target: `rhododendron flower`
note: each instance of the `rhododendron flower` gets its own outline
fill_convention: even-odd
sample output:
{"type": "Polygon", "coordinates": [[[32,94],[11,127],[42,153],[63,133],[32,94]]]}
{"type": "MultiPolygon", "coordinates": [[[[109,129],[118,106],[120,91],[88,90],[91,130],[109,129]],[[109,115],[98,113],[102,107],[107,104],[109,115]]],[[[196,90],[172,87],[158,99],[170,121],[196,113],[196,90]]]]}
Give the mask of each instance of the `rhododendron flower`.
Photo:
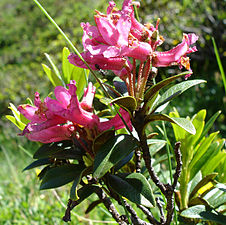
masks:
{"type": "MultiPolygon", "coordinates": [[[[88,23],[81,23],[84,32],[83,37],[83,42],[84,52],[81,54],[84,59],[90,66],[94,70],[99,69],[96,67],[96,63],[99,68],[117,71],[121,71],[123,67],[128,65],[128,57],[145,61],[152,52],[151,39],[153,33],[157,29],[149,25],[147,27],[142,25],[135,19],[132,0],[125,0],[121,10],[116,9],[114,1],[109,2],[109,6],[107,9],[107,15],[103,14],[97,11],[97,15],[94,15],[96,26],[92,26],[88,23]]],[[[87,68],[79,57],[72,53],[68,58],[70,63],[83,68],[87,68]]]]}
{"type": "Polygon", "coordinates": [[[63,124],[67,122],[65,119],[54,114],[48,109],[46,104],[47,98],[42,102],[41,102],[38,91],[35,94],[34,106],[28,105],[29,104],[19,106],[18,109],[22,115],[23,115],[30,121],[27,125],[23,131],[21,135],[25,135],[28,139],[34,141],[38,141],[44,143],[54,142],[62,140],[70,139],[73,129],[70,125],[67,125],[61,126],[58,124],[63,124]]]}
{"type": "MultiPolygon", "coordinates": [[[[54,91],[56,99],[52,99],[48,97],[42,103],[39,97],[39,93],[36,92],[35,97],[34,106],[28,105],[19,105],[18,110],[30,121],[22,132],[29,140],[42,142],[43,143],[48,143],[55,142],[72,138],[77,130],[78,126],[89,130],[89,132],[96,134],[111,128],[118,129],[125,127],[124,123],[118,115],[107,121],[101,122],[99,117],[92,112],[93,110],[92,105],[95,93],[95,87],[89,82],[87,89],[85,87],[83,99],[79,103],[76,93],[75,81],[71,81],[67,89],[61,86],[57,86],[54,91]]],[[[122,109],[119,110],[129,127],[132,131],[132,126],[129,113],[122,109]]]]}
{"type": "Polygon", "coordinates": [[[48,98],[46,104],[49,110],[55,114],[67,120],[72,122],[89,128],[93,128],[99,122],[99,118],[94,114],[91,112],[89,112],[91,107],[92,101],[95,93],[95,89],[90,82],[89,86],[87,90],[86,89],[85,98],[87,97],[87,94],[90,98],[88,104],[84,104],[88,101],[84,100],[82,104],[79,102],[76,93],[76,88],[75,83],[76,82],[72,81],[68,85],[69,89],[67,89],[61,86],[57,86],[55,89],[54,93],[56,97],[56,101],[55,99],[48,98]],[[88,112],[86,109],[88,105],[88,112]]]}
{"type": "Polygon", "coordinates": [[[153,66],[158,67],[165,67],[175,65],[179,65],[180,68],[184,67],[188,70],[191,71],[189,59],[187,56],[187,54],[197,51],[197,49],[194,45],[194,47],[190,47],[190,45],[194,44],[198,39],[198,36],[193,33],[189,33],[191,34],[184,34],[183,37],[183,41],[171,50],[164,52],[157,52],[159,51],[154,52],[153,61],[153,66]]]}

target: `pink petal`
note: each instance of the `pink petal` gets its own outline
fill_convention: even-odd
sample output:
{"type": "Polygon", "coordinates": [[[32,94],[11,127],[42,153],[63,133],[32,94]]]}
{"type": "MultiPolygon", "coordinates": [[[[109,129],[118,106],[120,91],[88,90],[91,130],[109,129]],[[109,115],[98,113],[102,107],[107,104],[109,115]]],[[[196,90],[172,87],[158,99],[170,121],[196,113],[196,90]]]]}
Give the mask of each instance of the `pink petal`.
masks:
{"type": "Polygon", "coordinates": [[[58,87],[55,87],[54,93],[58,102],[65,108],[69,105],[71,96],[66,88],[65,88],[61,86],[56,86],[58,87]]]}
{"type": "Polygon", "coordinates": [[[89,112],[91,112],[93,110],[92,106],[95,93],[96,87],[95,89],[95,85],[94,87],[91,82],[87,85],[89,86],[84,90],[84,95],[82,100],[80,104],[82,108],[83,109],[89,112]]]}
{"type": "Polygon", "coordinates": [[[98,30],[101,35],[106,42],[110,45],[114,45],[113,46],[117,45],[118,40],[120,35],[114,24],[109,19],[105,17],[101,17],[95,16],[95,21],[97,25],[98,30]]]}
{"type": "Polygon", "coordinates": [[[47,143],[56,142],[64,140],[71,139],[71,136],[73,132],[73,128],[69,125],[65,125],[63,126],[56,126],[36,132],[27,133],[26,136],[29,140],[34,141],[42,142],[43,143],[47,143]]]}
{"type": "Polygon", "coordinates": [[[110,0],[109,5],[107,9],[107,15],[111,14],[111,13],[113,9],[116,5],[114,2],[115,1],[111,1],[110,0]]]}
{"type": "Polygon", "coordinates": [[[18,106],[18,111],[26,118],[31,121],[34,117],[35,115],[36,117],[35,113],[38,109],[37,107],[26,104],[27,105],[22,105],[18,106]]]}
{"type": "Polygon", "coordinates": [[[127,57],[132,57],[136,59],[138,59],[142,61],[143,61],[147,60],[147,56],[149,56],[151,54],[152,50],[151,46],[150,45],[150,44],[143,42],[139,42],[139,44],[138,42],[136,46],[135,43],[133,46],[125,47],[123,48],[122,53],[124,55],[129,56],[127,57]]]}
{"type": "MultiPolygon", "coordinates": [[[[115,130],[121,129],[125,127],[125,125],[118,114],[115,117],[108,121],[101,122],[99,125],[99,130],[100,132],[110,129],[114,127],[115,130]]],[[[130,130],[132,130],[132,126],[129,113],[126,111],[120,108],[120,110],[119,111],[122,116],[127,124],[130,130]]]]}

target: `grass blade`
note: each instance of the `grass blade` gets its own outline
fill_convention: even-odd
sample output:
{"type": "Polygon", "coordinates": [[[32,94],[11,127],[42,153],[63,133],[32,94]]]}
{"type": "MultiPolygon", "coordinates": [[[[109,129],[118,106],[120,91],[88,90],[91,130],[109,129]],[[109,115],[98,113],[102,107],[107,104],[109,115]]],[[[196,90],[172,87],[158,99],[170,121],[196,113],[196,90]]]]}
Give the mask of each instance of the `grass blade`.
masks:
{"type": "Polygon", "coordinates": [[[225,91],[226,94],[226,80],[224,70],[222,65],[221,60],[219,55],[217,46],[213,37],[212,36],[213,47],[214,45],[214,50],[216,57],[219,68],[222,78],[225,91]]]}

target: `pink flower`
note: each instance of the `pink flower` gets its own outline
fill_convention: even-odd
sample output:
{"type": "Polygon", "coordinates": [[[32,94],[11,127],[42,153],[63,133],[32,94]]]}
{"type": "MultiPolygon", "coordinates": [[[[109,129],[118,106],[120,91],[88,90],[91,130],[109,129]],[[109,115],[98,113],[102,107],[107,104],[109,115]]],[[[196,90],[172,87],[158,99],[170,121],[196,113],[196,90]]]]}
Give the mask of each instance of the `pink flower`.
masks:
{"type": "Polygon", "coordinates": [[[87,127],[91,129],[98,124],[99,120],[99,119],[96,115],[91,112],[88,112],[91,110],[92,106],[92,101],[95,93],[95,89],[90,82],[89,87],[85,90],[85,95],[83,100],[82,103],[79,102],[76,93],[76,88],[75,83],[76,82],[72,81],[68,85],[69,89],[67,89],[61,86],[57,86],[54,91],[56,98],[56,100],[48,98],[46,103],[49,110],[56,115],[57,115],[67,120],[80,125],[87,127]],[[87,96],[91,97],[91,99],[87,100],[87,96]]]}
{"type": "MultiPolygon", "coordinates": [[[[98,68],[118,71],[122,71],[124,67],[129,64],[128,57],[130,57],[144,61],[146,60],[148,55],[152,54],[151,39],[152,33],[156,30],[153,26],[145,27],[136,21],[133,9],[132,0],[125,0],[121,11],[115,8],[115,3],[112,1],[109,2],[109,6],[107,9],[107,15],[103,14],[97,11],[97,15],[94,15],[96,26],[92,26],[88,23],[81,23],[84,32],[83,37],[83,42],[84,52],[81,54],[85,61],[89,64],[92,69],[97,70],[98,68]]],[[[68,58],[70,63],[83,68],[87,68],[80,58],[74,54],[71,54],[68,58]]]]}
{"type": "MultiPolygon", "coordinates": [[[[79,132],[77,128],[82,127],[89,130],[88,133],[96,134],[111,128],[118,129],[125,127],[125,126],[118,114],[112,119],[108,121],[100,122],[99,117],[94,114],[92,105],[95,93],[95,88],[90,82],[84,92],[83,100],[79,103],[76,93],[75,81],[71,81],[67,89],[61,86],[57,86],[54,91],[56,99],[52,99],[48,97],[42,103],[39,97],[39,93],[35,92],[35,97],[34,106],[28,105],[19,105],[18,110],[30,121],[26,126],[21,135],[25,135],[29,140],[42,142],[43,143],[49,143],[63,140],[70,139],[74,136],[75,132],[79,132]]],[[[128,126],[132,129],[129,113],[121,109],[119,109],[128,126]]]]}
{"type": "Polygon", "coordinates": [[[183,37],[183,41],[171,50],[164,52],[157,52],[159,51],[154,52],[153,61],[153,66],[158,67],[165,67],[175,65],[179,65],[180,68],[185,67],[186,69],[191,71],[189,59],[187,56],[187,54],[197,51],[197,49],[194,45],[194,47],[190,47],[190,45],[194,44],[198,39],[198,36],[193,33],[189,33],[191,34],[184,34],[183,37]]]}
{"type": "MultiPolygon", "coordinates": [[[[117,113],[115,117],[108,121],[101,122],[99,125],[99,130],[100,132],[113,128],[116,130],[121,129],[125,127],[125,125],[118,114],[117,113]]],[[[129,128],[131,131],[132,129],[132,124],[131,122],[129,113],[121,108],[120,107],[119,111],[129,128]]]]}
{"type": "Polygon", "coordinates": [[[64,118],[58,116],[49,111],[46,104],[47,98],[42,103],[39,97],[39,93],[37,91],[35,94],[34,106],[28,105],[19,105],[18,109],[22,115],[23,114],[30,122],[27,125],[23,131],[21,135],[25,135],[29,140],[35,141],[39,141],[45,143],[49,143],[55,141],[65,140],[70,138],[72,133],[72,131],[70,125],[67,125],[61,126],[58,124],[63,124],[67,122],[64,118]]]}

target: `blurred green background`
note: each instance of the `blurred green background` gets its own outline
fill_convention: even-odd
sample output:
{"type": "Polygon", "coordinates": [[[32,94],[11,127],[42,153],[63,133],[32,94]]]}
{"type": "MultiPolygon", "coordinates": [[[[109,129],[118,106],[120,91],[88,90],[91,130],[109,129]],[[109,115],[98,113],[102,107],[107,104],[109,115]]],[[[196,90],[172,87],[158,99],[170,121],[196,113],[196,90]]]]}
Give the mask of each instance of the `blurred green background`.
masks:
{"type": "MultiPolygon", "coordinates": [[[[39,91],[43,97],[53,89],[42,69],[41,63],[48,63],[44,56],[45,52],[51,55],[60,68],[62,48],[68,44],[42,13],[32,0],[0,0],[0,117],[0,141],[1,145],[0,154],[1,171],[0,176],[0,205],[1,209],[0,216],[0,224],[58,224],[63,213],[62,205],[56,202],[52,193],[47,191],[39,199],[38,184],[34,173],[21,174],[22,169],[31,161],[28,155],[20,148],[24,148],[33,153],[38,144],[26,142],[25,138],[17,137],[18,130],[3,117],[11,112],[7,108],[10,102],[16,105],[25,102],[27,97],[33,97],[35,91],[39,91]],[[31,202],[37,203],[31,206],[31,202]],[[48,206],[44,203],[48,202],[48,206]]],[[[207,84],[190,89],[172,102],[171,106],[175,106],[183,117],[192,115],[203,108],[207,108],[207,119],[217,111],[221,109],[222,113],[215,124],[215,130],[220,130],[224,138],[226,133],[226,97],[221,76],[214,52],[211,37],[214,37],[218,48],[223,66],[225,69],[226,59],[225,43],[226,39],[226,0],[213,1],[209,0],[176,0],[172,1],[164,0],[142,0],[139,12],[142,23],[149,22],[155,24],[157,18],[161,18],[159,29],[166,42],[161,46],[160,50],[168,50],[180,42],[184,33],[194,32],[200,36],[197,44],[198,52],[190,56],[193,72],[192,79],[207,79],[207,84]]],[[[102,0],[66,0],[62,1],[56,0],[41,0],[42,4],[77,47],[82,51],[81,40],[82,35],[81,22],[86,21],[93,23],[94,8],[104,12],[109,2],[102,0]]],[[[177,66],[169,69],[160,69],[157,80],[178,72],[177,66]]],[[[93,214],[91,218],[111,219],[106,212],[101,211],[100,216],[93,214]]],[[[65,204],[68,196],[62,193],[65,204]]],[[[119,8],[122,1],[117,1],[119,8]]],[[[86,224],[85,221],[79,224],[86,224]]]]}

